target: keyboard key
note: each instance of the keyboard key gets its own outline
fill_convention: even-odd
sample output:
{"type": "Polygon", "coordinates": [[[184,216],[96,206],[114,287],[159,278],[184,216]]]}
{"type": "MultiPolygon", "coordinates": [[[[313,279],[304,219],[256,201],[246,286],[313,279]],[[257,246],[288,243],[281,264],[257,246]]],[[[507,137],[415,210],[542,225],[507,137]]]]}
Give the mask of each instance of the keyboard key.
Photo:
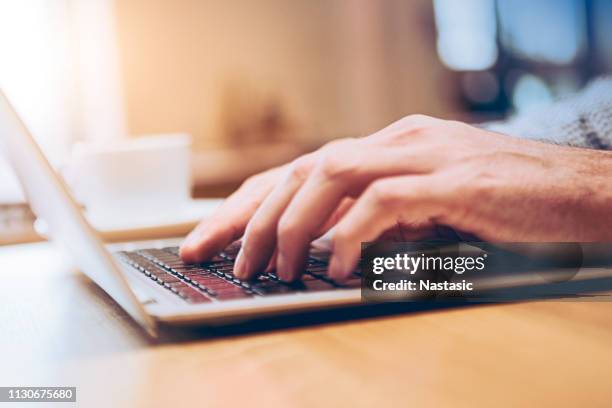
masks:
{"type": "Polygon", "coordinates": [[[220,272],[229,272],[233,271],[234,267],[234,265],[233,264],[221,263],[217,263],[219,264],[211,265],[211,270],[214,270],[220,272]]]}
{"type": "Polygon", "coordinates": [[[187,278],[192,279],[203,277],[216,277],[216,275],[207,272],[197,271],[188,271],[190,272],[185,272],[182,274],[183,278],[187,278]]]}
{"type": "Polygon", "coordinates": [[[263,296],[264,295],[285,294],[290,293],[296,291],[288,286],[280,283],[269,281],[271,282],[264,282],[251,285],[252,289],[255,293],[263,296]]]}
{"type": "Polygon", "coordinates": [[[307,270],[304,274],[301,281],[291,284],[281,282],[274,271],[258,275],[254,281],[241,281],[233,275],[234,260],[240,249],[240,242],[235,242],[209,261],[198,264],[184,264],[180,258],[178,247],[157,248],[118,253],[119,258],[137,269],[160,285],[177,294],[187,301],[193,303],[209,302],[213,299],[224,300],[247,298],[255,295],[260,296],[316,291],[331,290],[338,287],[344,288],[359,287],[361,282],[359,273],[352,275],[352,279],[340,285],[336,285],[327,276],[327,269],[328,253],[313,251],[307,263],[307,270]]]}
{"type": "Polygon", "coordinates": [[[328,263],[330,255],[330,253],[331,252],[318,249],[311,249],[309,254],[310,258],[319,262],[321,262],[328,263]]]}
{"type": "Polygon", "coordinates": [[[346,281],[341,283],[339,286],[345,288],[360,288],[361,286],[361,278],[355,277],[354,277],[346,281]]]}
{"type": "Polygon", "coordinates": [[[178,256],[179,256],[179,247],[175,246],[176,247],[168,247],[162,248],[162,251],[178,256]]]}
{"type": "Polygon", "coordinates": [[[167,275],[162,278],[164,282],[172,283],[176,282],[180,282],[181,280],[177,277],[169,274],[165,274],[167,275]]]}
{"type": "Polygon", "coordinates": [[[261,276],[266,276],[272,280],[276,281],[280,281],[280,280],[276,274],[276,272],[269,272],[264,274],[261,276]]]}
{"type": "Polygon", "coordinates": [[[182,281],[177,281],[179,282],[169,282],[169,287],[172,288],[180,289],[181,288],[188,287],[190,286],[186,283],[182,281]]]}
{"type": "Polygon", "coordinates": [[[235,258],[239,251],[241,246],[241,242],[234,242],[222,251],[219,255],[224,258],[230,260],[235,260],[235,258]]]}
{"type": "Polygon", "coordinates": [[[224,260],[222,261],[214,262],[202,264],[211,269],[219,271],[229,271],[233,270],[234,265],[233,261],[224,260]]]}
{"type": "Polygon", "coordinates": [[[192,276],[192,280],[199,283],[206,285],[218,283],[222,283],[226,284],[227,282],[224,280],[215,275],[195,275],[197,276],[192,276]]]}
{"type": "Polygon", "coordinates": [[[327,266],[319,266],[315,267],[307,267],[306,272],[316,276],[327,276],[327,266]]]}
{"type": "Polygon", "coordinates": [[[226,282],[226,285],[218,285],[216,289],[219,292],[235,292],[242,291],[245,289],[241,287],[243,286],[232,284],[234,283],[226,282]]]}
{"type": "Polygon", "coordinates": [[[210,275],[214,274],[211,271],[197,268],[188,268],[183,267],[179,268],[170,268],[170,271],[176,274],[183,275],[197,275],[204,276],[210,275]]]}
{"type": "Polygon", "coordinates": [[[335,288],[335,286],[327,282],[320,280],[311,280],[309,281],[303,281],[302,283],[304,286],[306,291],[311,292],[316,291],[320,291],[331,290],[335,288]]]}

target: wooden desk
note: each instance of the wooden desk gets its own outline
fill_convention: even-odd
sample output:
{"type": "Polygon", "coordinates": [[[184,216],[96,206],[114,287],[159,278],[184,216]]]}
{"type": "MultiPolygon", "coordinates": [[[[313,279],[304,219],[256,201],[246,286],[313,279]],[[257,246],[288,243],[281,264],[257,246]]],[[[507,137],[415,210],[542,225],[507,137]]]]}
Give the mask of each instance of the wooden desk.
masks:
{"type": "Polygon", "coordinates": [[[87,279],[69,269],[48,243],[0,247],[0,385],[63,385],[78,386],[78,406],[120,407],[191,406],[443,406],[610,406],[612,399],[612,303],[586,302],[539,302],[432,311],[264,331],[226,335],[202,330],[193,332],[167,331],[157,343],[148,339],[115,304],[87,279]]]}

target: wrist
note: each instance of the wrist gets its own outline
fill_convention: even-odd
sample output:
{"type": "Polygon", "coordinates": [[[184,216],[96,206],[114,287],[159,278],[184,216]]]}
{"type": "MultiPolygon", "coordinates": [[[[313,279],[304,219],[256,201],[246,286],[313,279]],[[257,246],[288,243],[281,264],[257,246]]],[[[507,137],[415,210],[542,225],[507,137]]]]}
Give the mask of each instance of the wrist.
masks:
{"type": "Polygon", "coordinates": [[[587,241],[612,241],[612,152],[571,148],[572,156],[569,163],[574,172],[574,176],[567,187],[575,192],[574,199],[586,219],[579,217],[576,223],[576,229],[581,232],[581,236],[587,241]]]}

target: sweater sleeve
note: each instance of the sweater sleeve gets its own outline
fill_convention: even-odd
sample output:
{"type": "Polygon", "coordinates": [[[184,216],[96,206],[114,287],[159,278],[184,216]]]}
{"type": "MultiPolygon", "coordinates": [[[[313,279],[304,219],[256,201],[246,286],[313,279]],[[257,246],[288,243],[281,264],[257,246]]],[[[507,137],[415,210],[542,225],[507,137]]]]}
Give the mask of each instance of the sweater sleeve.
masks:
{"type": "Polygon", "coordinates": [[[606,77],[594,81],[578,93],[549,105],[536,109],[525,114],[519,114],[506,121],[485,123],[481,127],[508,135],[559,144],[598,149],[612,149],[612,77],[606,77]]]}

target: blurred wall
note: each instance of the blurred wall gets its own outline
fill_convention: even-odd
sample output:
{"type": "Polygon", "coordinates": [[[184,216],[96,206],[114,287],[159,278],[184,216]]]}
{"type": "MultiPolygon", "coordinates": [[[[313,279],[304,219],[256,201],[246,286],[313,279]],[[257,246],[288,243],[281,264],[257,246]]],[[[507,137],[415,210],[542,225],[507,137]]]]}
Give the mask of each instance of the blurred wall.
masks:
{"type": "Polygon", "coordinates": [[[443,116],[452,109],[446,89],[450,82],[436,58],[431,0],[387,1],[353,0],[232,0],[116,0],[116,6],[121,69],[129,133],[134,134],[185,131],[194,135],[197,148],[253,143],[277,139],[298,139],[321,141],[335,137],[364,134],[373,131],[406,114],[417,112],[443,116]]]}

